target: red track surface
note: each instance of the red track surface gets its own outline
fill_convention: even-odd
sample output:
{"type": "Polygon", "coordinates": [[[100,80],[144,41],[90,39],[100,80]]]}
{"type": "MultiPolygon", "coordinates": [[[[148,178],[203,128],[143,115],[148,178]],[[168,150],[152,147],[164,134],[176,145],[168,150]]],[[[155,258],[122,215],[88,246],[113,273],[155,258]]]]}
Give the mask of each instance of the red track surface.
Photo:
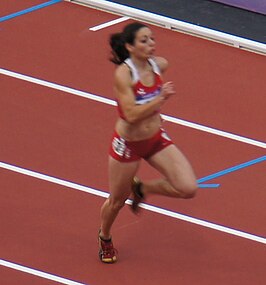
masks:
{"type": "MultiPolygon", "coordinates": [[[[0,258],[63,277],[92,285],[143,284],[174,284],[261,285],[265,283],[266,245],[146,211],[140,218],[133,216],[126,206],[115,225],[113,232],[115,243],[119,250],[119,262],[111,267],[98,262],[96,238],[99,221],[99,208],[103,202],[102,198],[19,174],[0,168],[1,205],[1,231],[0,258]]],[[[107,153],[116,115],[114,107],[9,77],[0,74],[1,81],[0,110],[1,133],[0,142],[0,160],[4,162],[102,190],[107,192],[107,153]]],[[[158,41],[158,52],[169,59],[171,66],[166,79],[174,80],[179,94],[163,109],[164,113],[265,142],[265,84],[266,64],[265,57],[184,35],[154,27],[155,34],[158,41]]],[[[1,68],[10,70],[113,99],[112,88],[112,77],[113,67],[108,62],[107,36],[121,28],[123,23],[97,32],[90,32],[88,28],[116,18],[116,16],[68,3],[60,3],[1,23],[1,68]]],[[[265,161],[216,179],[210,182],[222,184],[219,189],[200,190],[197,198],[191,201],[173,200],[156,196],[147,202],[174,211],[265,237],[265,161]]],[[[169,123],[164,125],[173,139],[188,156],[194,167],[199,178],[265,155],[264,149],[169,123]]],[[[5,285],[44,284],[55,284],[50,281],[0,266],[0,275],[5,285]]],[[[38,4],[43,1],[23,1],[25,5],[18,6],[4,0],[2,16],[38,4]]],[[[140,176],[144,178],[154,177],[158,174],[143,163],[140,176]]]]}

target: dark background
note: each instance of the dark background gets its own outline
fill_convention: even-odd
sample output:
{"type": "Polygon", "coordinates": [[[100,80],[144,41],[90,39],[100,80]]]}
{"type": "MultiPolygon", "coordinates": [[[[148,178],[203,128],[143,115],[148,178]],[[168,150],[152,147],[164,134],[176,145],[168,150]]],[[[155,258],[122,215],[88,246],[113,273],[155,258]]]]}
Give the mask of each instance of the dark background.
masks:
{"type": "Polygon", "coordinates": [[[204,0],[147,0],[143,1],[137,0],[121,0],[117,1],[110,1],[112,2],[121,4],[140,9],[161,15],[205,27],[231,34],[263,43],[266,43],[266,16],[262,14],[231,6],[217,2],[204,0]]]}

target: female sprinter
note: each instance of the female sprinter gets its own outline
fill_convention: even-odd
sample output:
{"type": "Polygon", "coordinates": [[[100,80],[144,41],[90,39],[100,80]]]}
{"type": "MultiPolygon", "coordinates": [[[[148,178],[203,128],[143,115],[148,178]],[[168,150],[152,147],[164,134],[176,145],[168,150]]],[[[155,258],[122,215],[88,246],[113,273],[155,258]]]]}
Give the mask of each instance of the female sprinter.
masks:
{"type": "Polygon", "coordinates": [[[120,210],[128,197],[132,194],[133,198],[132,211],[137,212],[139,203],[150,194],[158,194],[178,198],[191,198],[195,196],[197,185],[194,173],[188,161],[167,135],[162,128],[162,121],[160,115],[160,108],[176,93],[172,82],[162,83],[162,74],[166,71],[168,64],[167,60],[161,57],[154,56],[155,48],[155,41],[151,29],[143,24],[135,22],[126,26],[122,32],[111,35],[110,42],[113,58],[110,60],[118,66],[115,72],[115,79],[114,88],[118,106],[119,117],[115,126],[115,130],[110,149],[109,164],[109,179],[110,195],[101,208],[101,225],[99,235],[99,255],[101,262],[112,263],[117,260],[117,252],[114,248],[111,237],[111,228],[120,210]],[[162,174],[162,179],[143,182],[139,181],[135,176],[139,167],[142,158],[162,174]]]}

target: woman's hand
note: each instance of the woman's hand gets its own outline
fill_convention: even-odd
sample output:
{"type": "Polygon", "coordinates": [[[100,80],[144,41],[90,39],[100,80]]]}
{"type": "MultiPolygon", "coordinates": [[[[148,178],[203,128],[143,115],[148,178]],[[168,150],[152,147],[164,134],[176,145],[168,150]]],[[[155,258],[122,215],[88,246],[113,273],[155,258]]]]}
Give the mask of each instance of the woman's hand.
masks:
{"type": "Polygon", "coordinates": [[[175,90],[173,82],[167,82],[162,85],[161,97],[163,100],[167,100],[168,98],[174,94],[175,94],[175,90]]]}

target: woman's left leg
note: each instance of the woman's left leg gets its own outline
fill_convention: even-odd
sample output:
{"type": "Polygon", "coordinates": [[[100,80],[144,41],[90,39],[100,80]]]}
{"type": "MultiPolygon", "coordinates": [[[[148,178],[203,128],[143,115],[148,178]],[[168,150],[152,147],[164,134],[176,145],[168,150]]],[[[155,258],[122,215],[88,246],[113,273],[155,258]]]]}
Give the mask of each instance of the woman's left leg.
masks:
{"type": "Polygon", "coordinates": [[[170,145],[152,156],[148,160],[149,164],[159,171],[164,177],[163,179],[154,180],[143,183],[142,187],[142,191],[145,196],[152,194],[158,194],[171,197],[182,198],[191,198],[195,196],[197,188],[197,183],[195,175],[193,170],[189,162],[182,152],[174,145],[170,145]]]}

